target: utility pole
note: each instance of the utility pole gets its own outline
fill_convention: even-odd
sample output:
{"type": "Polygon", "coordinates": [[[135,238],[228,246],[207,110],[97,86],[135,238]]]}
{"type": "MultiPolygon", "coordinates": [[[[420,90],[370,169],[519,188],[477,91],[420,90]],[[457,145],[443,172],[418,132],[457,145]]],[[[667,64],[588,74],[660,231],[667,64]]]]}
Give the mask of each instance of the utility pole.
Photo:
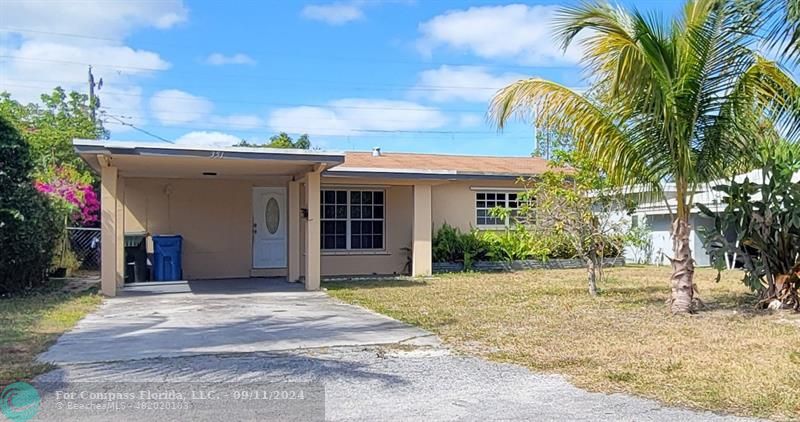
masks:
{"type": "Polygon", "coordinates": [[[96,111],[99,106],[99,99],[95,95],[95,87],[99,91],[103,85],[103,81],[101,77],[98,82],[95,82],[94,76],[92,72],[92,66],[89,64],[88,71],[89,99],[89,106],[90,116],[93,124],[96,124],[96,111]]]}

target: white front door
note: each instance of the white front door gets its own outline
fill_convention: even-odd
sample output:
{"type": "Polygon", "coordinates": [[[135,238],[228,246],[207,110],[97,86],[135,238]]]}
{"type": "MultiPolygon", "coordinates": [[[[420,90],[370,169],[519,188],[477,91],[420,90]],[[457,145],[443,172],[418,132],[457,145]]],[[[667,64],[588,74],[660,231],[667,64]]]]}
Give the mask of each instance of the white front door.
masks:
{"type": "Polygon", "coordinates": [[[286,188],[281,188],[271,187],[267,188],[253,188],[253,268],[285,268],[287,264],[287,233],[286,188]]]}

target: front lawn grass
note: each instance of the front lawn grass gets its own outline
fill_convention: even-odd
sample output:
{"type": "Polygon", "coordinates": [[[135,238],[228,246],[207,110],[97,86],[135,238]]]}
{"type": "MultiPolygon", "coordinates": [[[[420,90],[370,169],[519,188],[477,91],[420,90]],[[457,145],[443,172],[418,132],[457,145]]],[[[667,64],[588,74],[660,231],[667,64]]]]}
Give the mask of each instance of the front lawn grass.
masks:
{"type": "Polygon", "coordinates": [[[424,281],[380,281],[326,283],[329,293],[344,301],[360,305],[432,331],[457,350],[495,360],[523,365],[537,371],[565,374],[576,385],[594,391],[632,393],[675,405],[780,419],[800,419],[800,315],[781,312],[773,314],[752,311],[752,297],[740,281],[741,272],[726,272],[719,283],[714,282],[716,271],[699,269],[695,275],[700,297],[707,307],[695,316],[670,316],[665,302],[669,296],[669,268],[643,267],[606,269],[607,280],[600,284],[601,295],[595,299],[588,296],[584,270],[547,270],[497,274],[451,274],[424,281]]]}
{"type": "Polygon", "coordinates": [[[53,282],[50,286],[36,293],[20,297],[0,298],[0,386],[21,380],[29,380],[53,367],[48,364],[38,363],[35,359],[37,355],[51,345],[59,335],[71,328],[89,312],[95,309],[101,301],[101,297],[95,293],[96,289],[77,293],[70,293],[62,291],[63,283],[53,282]]]}

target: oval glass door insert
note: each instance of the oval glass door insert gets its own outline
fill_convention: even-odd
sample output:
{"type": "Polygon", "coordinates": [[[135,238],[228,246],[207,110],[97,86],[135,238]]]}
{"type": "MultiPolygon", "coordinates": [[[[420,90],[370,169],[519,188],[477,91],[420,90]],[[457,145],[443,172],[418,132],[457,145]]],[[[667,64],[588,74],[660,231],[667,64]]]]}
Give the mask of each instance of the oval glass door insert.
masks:
{"type": "Polygon", "coordinates": [[[280,211],[278,203],[275,198],[270,198],[266,204],[265,215],[265,223],[266,227],[270,234],[275,234],[278,229],[280,221],[280,211]]]}

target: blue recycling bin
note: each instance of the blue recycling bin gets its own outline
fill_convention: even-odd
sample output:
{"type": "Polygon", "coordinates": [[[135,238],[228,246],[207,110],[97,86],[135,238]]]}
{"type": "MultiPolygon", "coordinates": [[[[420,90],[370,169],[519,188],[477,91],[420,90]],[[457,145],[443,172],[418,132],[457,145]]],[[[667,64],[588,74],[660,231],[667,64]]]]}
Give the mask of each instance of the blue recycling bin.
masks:
{"type": "Polygon", "coordinates": [[[182,251],[182,236],[178,235],[152,235],[154,255],[153,253],[153,277],[155,281],[173,281],[182,279],[182,265],[181,261],[182,251]]]}

